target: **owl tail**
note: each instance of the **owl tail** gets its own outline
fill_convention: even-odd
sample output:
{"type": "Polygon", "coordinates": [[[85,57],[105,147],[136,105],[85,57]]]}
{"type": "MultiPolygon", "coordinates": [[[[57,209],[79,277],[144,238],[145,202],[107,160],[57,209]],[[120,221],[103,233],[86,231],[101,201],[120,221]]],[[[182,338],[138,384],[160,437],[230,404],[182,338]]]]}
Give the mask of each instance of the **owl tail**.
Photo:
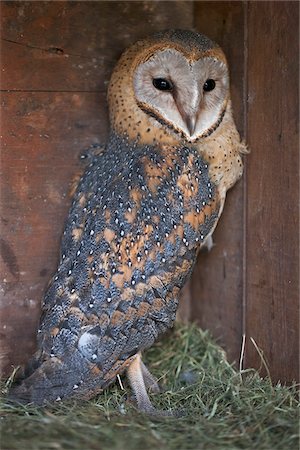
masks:
{"type": "Polygon", "coordinates": [[[50,358],[45,360],[35,369],[31,375],[12,387],[8,395],[8,399],[12,401],[24,404],[31,403],[37,405],[42,405],[48,402],[53,402],[70,397],[75,397],[87,399],[91,397],[102,390],[104,383],[101,374],[92,370],[88,361],[79,352],[75,352],[73,355],[65,356],[62,360],[56,357],[50,358]]]}

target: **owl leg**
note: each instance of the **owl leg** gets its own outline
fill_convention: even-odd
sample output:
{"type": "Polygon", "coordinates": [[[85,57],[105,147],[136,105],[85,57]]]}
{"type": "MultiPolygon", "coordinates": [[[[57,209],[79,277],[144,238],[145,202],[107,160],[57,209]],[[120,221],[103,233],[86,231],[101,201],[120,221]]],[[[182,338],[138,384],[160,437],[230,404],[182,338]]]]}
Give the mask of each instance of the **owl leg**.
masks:
{"type": "Polygon", "coordinates": [[[155,378],[148,369],[142,361],[141,360],[141,365],[142,373],[144,381],[146,388],[150,390],[150,392],[155,393],[160,393],[161,391],[161,389],[158,383],[155,378]]]}
{"type": "MultiPolygon", "coordinates": [[[[158,410],[152,405],[147,393],[143,373],[143,364],[139,353],[136,357],[131,364],[127,369],[127,375],[136,399],[138,409],[144,413],[158,417],[174,416],[173,412],[158,410]]],[[[147,368],[147,374],[150,373],[147,368]]],[[[152,374],[151,377],[152,380],[152,374]]]]}
{"type": "Polygon", "coordinates": [[[127,370],[127,374],[130,384],[135,396],[138,408],[139,409],[147,413],[152,413],[155,409],[151,403],[147,393],[142,370],[141,356],[138,354],[127,370]]]}

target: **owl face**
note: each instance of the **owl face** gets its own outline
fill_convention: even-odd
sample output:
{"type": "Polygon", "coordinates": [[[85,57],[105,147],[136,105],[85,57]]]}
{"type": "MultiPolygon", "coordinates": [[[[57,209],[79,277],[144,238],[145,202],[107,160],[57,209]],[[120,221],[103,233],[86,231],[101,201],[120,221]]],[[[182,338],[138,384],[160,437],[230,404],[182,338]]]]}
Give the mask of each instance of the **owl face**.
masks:
{"type": "Polygon", "coordinates": [[[170,137],[176,141],[183,141],[194,142],[211,134],[221,123],[230,97],[229,90],[229,77],[226,59],[221,49],[213,42],[201,34],[183,30],[172,30],[159,33],[135,44],[123,54],[112,75],[108,95],[112,128],[119,133],[126,134],[131,138],[146,143],[158,141],[170,143],[170,137]]]}
{"type": "Polygon", "coordinates": [[[195,141],[212,129],[217,126],[225,109],[228,96],[229,82],[227,67],[224,62],[212,56],[206,56],[194,61],[190,59],[184,54],[173,48],[168,48],[158,51],[146,61],[137,66],[133,79],[134,92],[137,104],[145,113],[149,114],[156,120],[170,129],[180,133],[189,141],[195,141]]]}

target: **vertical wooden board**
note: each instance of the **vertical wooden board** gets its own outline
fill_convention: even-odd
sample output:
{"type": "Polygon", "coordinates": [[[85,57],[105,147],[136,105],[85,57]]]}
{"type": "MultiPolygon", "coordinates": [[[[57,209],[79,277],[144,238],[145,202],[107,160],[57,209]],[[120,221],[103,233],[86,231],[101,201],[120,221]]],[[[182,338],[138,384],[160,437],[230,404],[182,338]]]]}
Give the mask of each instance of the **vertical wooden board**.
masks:
{"type": "Polygon", "coordinates": [[[97,91],[106,89],[112,68],[123,50],[136,40],[161,29],[178,27],[189,28],[192,24],[193,3],[186,1],[173,2],[131,1],[91,1],[87,2],[65,1],[44,2],[34,1],[24,2],[8,1],[1,3],[2,47],[2,89],[19,90],[97,91]]]}
{"type": "Polygon", "coordinates": [[[2,130],[1,141],[1,232],[0,249],[1,277],[0,284],[1,306],[1,337],[2,355],[1,364],[5,367],[23,362],[31,354],[35,344],[35,333],[38,320],[42,295],[58,261],[60,237],[71,200],[69,194],[74,175],[84,171],[84,166],[79,156],[87,147],[105,138],[107,126],[107,114],[104,94],[78,93],[69,94],[63,93],[3,93],[1,104],[2,130]]]}
{"type": "Polygon", "coordinates": [[[250,2],[248,8],[249,41],[248,46],[248,133],[251,152],[248,163],[247,232],[247,255],[246,290],[247,294],[246,327],[247,342],[246,351],[246,367],[257,367],[261,366],[261,360],[250,340],[250,336],[263,351],[273,380],[290,381],[299,379],[299,335],[298,326],[299,266],[299,240],[298,236],[299,216],[299,197],[298,96],[298,43],[299,31],[298,26],[299,2],[250,2]]]}
{"type": "MultiPolygon", "coordinates": [[[[243,200],[244,196],[243,179],[228,194],[224,211],[213,237],[216,245],[209,254],[200,254],[190,283],[192,295],[191,318],[199,323],[201,327],[210,329],[214,336],[218,338],[228,353],[230,360],[238,360],[240,351],[242,331],[243,271],[243,200]]],[[[244,14],[242,2],[212,2],[195,2],[195,25],[197,30],[207,35],[218,43],[223,49],[227,57],[231,74],[231,89],[235,119],[240,132],[243,137],[243,89],[244,67],[244,14]]]]}

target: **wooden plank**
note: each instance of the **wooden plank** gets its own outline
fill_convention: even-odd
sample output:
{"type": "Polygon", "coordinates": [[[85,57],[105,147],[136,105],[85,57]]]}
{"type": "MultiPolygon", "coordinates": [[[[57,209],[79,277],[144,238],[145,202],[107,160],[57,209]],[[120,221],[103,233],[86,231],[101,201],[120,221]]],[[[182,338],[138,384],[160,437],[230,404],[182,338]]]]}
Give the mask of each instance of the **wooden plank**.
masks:
{"type": "Polygon", "coordinates": [[[58,261],[58,250],[64,222],[70,204],[69,191],[74,175],[84,169],[79,157],[83,150],[92,144],[97,143],[105,137],[107,126],[107,115],[104,94],[77,93],[6,93],[2,95],[1,111],[2,125],[1,180],[1,239],[0,243],[1,259],[1,280],[0,284],[1,300],[1,320],[2,364],[7,367],[11,364],[19,364],[28,358],[35,345],[35,333],[39,316],[41,298],[58,261]]]}
{"type": "MultiPolygon", "coordinates": [[[[242,329],[242,310],[243,288],[242,282],[243,262],[243,213],[244,183],[242,179],[228,194],[224,212],[214,234],[215,246],[209,254],[200,254],[193,275],[190,286],[192,294],[191,319],[198,322],[201,327],[210,329],[214,336],[218,338],[227,351],[230,360],[237,360],[240,352],[242,329]]],[[[197,30],[207,35],[221,45],[227,56],[231,73],[231,87],[234,115],[239,130],[243,136],[243,93],[244,61],[244,15],[242,2],[208,2],[195,2],[195,23],[197,30]]]]}
{"type": "Polygon", "coordinates": [[[246,290],[247,294],[246,327],[247,342],[245,363],[247,367],[259,367],[261,363],[260,358],[250,340],[250,336],[264,352],[273,380],[290,381],[299,379],[299,331],[298,327],[299,271],[299,189],[298,104],[298,70],[299,2],[249,2],[248,7],[249,38],[248,43],[248,140],[252,152],[248,159],[247,227],[246,231],[247,251],[246,290]]]}
{"type": "Polygon", "coordinates": [[[136,40],[161,29],[179,27],[188,29],[192,25],[193,3],[188,1],[170,2],[137,1],[133,2],[122,1],[76,2],[65,1],[49,2],[24,2],[8,1],[1,3],[2,17],[2,89],[8,90],[79,91],[105,91],[113,66],[123,50],[136,40]]]}

